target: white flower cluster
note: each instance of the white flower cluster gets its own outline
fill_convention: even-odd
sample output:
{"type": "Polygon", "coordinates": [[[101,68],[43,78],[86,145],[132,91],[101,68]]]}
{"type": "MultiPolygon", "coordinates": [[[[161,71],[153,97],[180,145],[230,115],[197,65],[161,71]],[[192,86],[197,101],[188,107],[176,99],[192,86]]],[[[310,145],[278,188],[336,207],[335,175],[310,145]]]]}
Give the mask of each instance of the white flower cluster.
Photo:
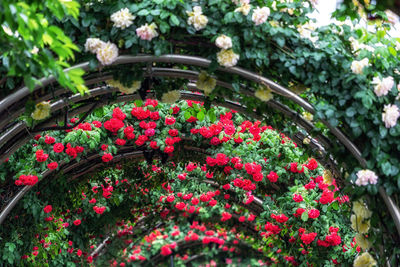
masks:
{"type": "Polygon", "coordinates": [[[270,14],[270,9],[267,7],[261,7],[263,8],[257,7],[253,12],[252,17],[252,21],[256,24],[254,25],[259,25],[265,23],[267,20],[270,14]]]}
{"type": "Polygon", "coordinates": [[[85,47],[85,51],[88,52],[95,53],[97,57],[97,58],[102,65],[109,65],[113,63],[116,59],[118,56],[118,49],[116,45],[110,42],[106,43],[97,38],[89,38],[86,40],[85,47]]]}
{"type": "Polygon", "coordinates": [[[385,124],[385,127],[388,128],[394,127],[397,123],[397,121],[400,116],[400,111],[398,107],[396,105],[392,104],[393,105],[385,105],[384,107],[384,111],[382,114],[382,120],[385,124]]]}
{"type": "Polygon", "coordinates": [[[257,90],[256,89],[255,95],[256,97],[265,102],[267,102],[273,98],[273,94],[269,87],[265,86],[263,87],[262,87],[257,90]]]}
{"type": "Polygon", "coordinates": [[[161,101],[165,103],[172,104],[179,100],[181,96],[180,91],[178,90],[172,90],[174,91],[170,91],[163,94],[162,97],[161,101]]]}
{"type": "Polygon", "coordinates": [[[237,8],[236,7],[235,12],[239,12],[246,16],[248,15],[251,9],[250,0],[239,0],[241,1],[236,0],[232,0],[236,5],[240,5],[241,6],[237,8]]]}
{"type": "Polygon", "coordinates": [[[236,65],[237,64],[240,57],[237,53],[236,55],[232,49],[222,49],[221,51],[217,53],[217,60],[219,64],[225,67],[232,67],[236,65]]]}
{"type": "Polygon", "coordinates": [[[116,12],[111,15],[111,20],[114,24],[114,27],[124,29],[132,25],[133,24],[133,20],[137,17],[130,13],[130,12],[128,8],[124,8],[116,12]]]}
{"type": "Polygon", "coordinates": [[[35,120],[42,120],[46,118],[50,115],[51,108],[50,101],[44,101],[35,105],[35,109],[31,115],[31,117],[35,120]]]}
{"type": "Polygon", "coordinates": [[[354,60],[351,65],[351,69],[353,73],[360,74],[364,73],[363,72],[364,67],[366,67],[370,65],[369,63],[369,59],[367,58],[365,58],[359,61],[354,60]]]}
{"type": "Polygon", "coordinates": [[[203,15],[201,6],[195,6],[194,8],[193,6],[193,11],[186,11],[186,12],[189,17],[187,21],[188,25],[193,25],[196,30],[197,31],[198,31],[205,28],[208,22],[208,18],[204,15],[203,15]]]}
{"type": "Polygon", "coordinates": [[[357,40],[352,37],[350,37],[349,40],[351,43],[352,51],[357,55],[359,54],[360,50],[362,50],[364,49],[368,51],[373,52],[376,50],[371,46],[358,42],[358,40],[357,40]]]}
{"type": "Polygon", "coordinates": [[[155,23],[151,23],[149,26],[146,22],[146,24],[136,29],[136,32],[139,37],[143,40],[146,40],[151,41],[151,40],[159,35],[157,31],[156,32],[157,26],[155,23]]]}
{"type": "Polygon", "coordinates": [[[216,40],[215,42],[216,46],[222,49],[227,49],[232,48],[232,42],[231,38],[225,35],[220,35],[216,40]]]}
{"type": "Polygon", "coordinates": [[[132,94],[141,88],[141,81],[133,81],[132,85],[128,87],[129,86],[125,86],[118,81],[114,80],[109,80],[105,82],[110,86],[118,89],[121,93],[128,94],[132,94]]]}
{"type": "Polygon", "coordinates": [[[369,170],[361,170],[359,171],[358,171],[356,175],[357,175],[356,185],[361,186],[365,186],[369,184],[376,184],[378,179],[378,177],[373,171],[369,170]]]}
{"type": "Polygon", "coordinates": [[[378,97],[382,96],[387,95],[389,91],[393,88],[394,84],[394,80],[393,77],[389,76],[388,77],[381,79],[378,77],[374,77],[372,83],[373,84],[375,84],[374,92],[378,97]]]}
{"type": "Polygon", "coordinates": [[[307,22],[306,24],[296,26],[299,33],[302,38],[309,39],[315,46],[316,41],[318,40],[318,36],[313,36],[313,34],[317,28],[317,26],[312,22],[307,22]]]}

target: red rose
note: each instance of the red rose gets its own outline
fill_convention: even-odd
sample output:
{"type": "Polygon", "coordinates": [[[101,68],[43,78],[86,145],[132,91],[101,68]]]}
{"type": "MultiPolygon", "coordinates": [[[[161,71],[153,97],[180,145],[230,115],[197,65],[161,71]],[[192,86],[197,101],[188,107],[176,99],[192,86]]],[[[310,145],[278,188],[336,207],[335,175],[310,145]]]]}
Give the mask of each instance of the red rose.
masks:
{"type": "Polygon", "coordinates": [[[169,135],[173,137],[177,136],[179,133],[177,129],[170,129],[168,132],[169,135]]]}
{"type": "Polygon", "coordinates": [[[151,141],[150,143],[150,147],[153,149],[157,149],[160,147],[158,146],[156,141],[151,141]]]}
{"type": "Polygon", "coordinates": [[[177,114],[179,112],[180,108],[177,106],[173,106],[175,107],[172,107],[173,112],[171,113],[173,114],[177,114]]]}
{"type": "Polygon", "coordinates": [[[44,210],[45,213],[50,213],[52,210],[52,206],[50,205],[46,205],[48,206],[45,206],[43,210],[44,210]]]}
{"type": "Polygon", "coordinates": [[[174,117],[169,117],[171,116],[165,118],[165,124],[168,125],[173,125],[176,121],[174,117]]]}
{"type": "Polygon", "coordinates": [[[151,112],[150,115],[150,119],[155,121],[160,119],[160,116],[158,111],[154,111],[156,112],[151,112]]]}
{"type": "Polygon", "coordinates": [[[108,130],[113,133],[115,133],[124,126],[124,124],[121,120],[113,118],[112,118],[104,123],[104,128],[108,130]]]}
{"type": "Polygon", "coordinates": [[[77,220],[73,221],[73,223],[76,227],[77,226],[81,224],[81,220],[79,219],[75,219],[77,220]]]}
{"type": "Polygon", "coordinates": [[[192,198],[191,202],[193,206],[194,205],[197,205],[199,203],[199,199],[197,198],[192,198]]]}
{"type": "Polygon", "coordinates": [[[177,210],[181,210],[185,209],[186,205],[184,202],[178,202],[177,204],[176,202],[175,208],[179,209],[177,210]]]}
{"type": "Polygon", "coordinates": [[[271,182],[277,182],[277,181],[279,177],[275,172],[271,171],[267,176],[268,180],[271,182]]]}
{"type": "Polygon", "coordinates": [[[223,222],[228,220],[231,219],[232,215],[230,213],[226,212],[222,212],[221,216],[222,215],[221,221],[223,222]]]}
{"type": "Polygon", "coordinates": [[[116,145],[118,145],[122,146],[126,144],[126,140],[122,139],[120,139],[118,138],[115,142],[116,145]]]}
{"type": "Polygon", "coordinates": [[[310,209],[312,210],[308,211],[308,214],[309,218],[314,219],[314,218],[318,218],[320,214],[320,211],[316,209],[310,209]]]}
{"type": "Polygon", "coordinates": [[[103,124],[99,121],[93,121],[92,123],[96,128],[100,128],[102,125],[103,124]]]}
{"type": "Polygon", "coordinates": [[[167,153],[172,153],[174,151],[174,147],[172,146],[167,146],[166,148],[165,146],[164,152],[167,153]]]}
{"type": "Polygon", "coordinates": [[[312,179],[309,183],[304,186],[307,190],[314,189],[316,185],[312,179]]]}
{"type": "Polygon", "coordinates": [[[122,121],[123,120],[126,118],[126,113],[125,115],[119,107],[115,108],[114,108],[112,116],[115,119],[117,119],[122,121]]]}
{"type": "Polygon", "coordinates": [[[93,209],[97,214],[103,214],[106,209],[106,207],[102,207],[94,206],[93,209]]]}
{"type": "Polygon", "coordinates": [[[48,144],[53,144],[55,142],[55,138],[50,136],[48,136],[46,135],[45,139],[45,143],[48,144]]]}
{"type": "Polygon", "coordinates": [[[108,145],[104,144],[101,145],[101,150],[106,151],[108,147],[108,145]]]}
{"type": "Polygon", "coordinates": [[[303,201],[303,197],[299,194],[294,194],[293,196],[293,200],[296,202],[302,202],[303,201]]]}
{"type": "Polygon", "coordinates": [[[170,203],[174,201],[175,199],[174,195],[169,195],[166,199],[166,201],[170,203]]]}
{"type": "Polygon", "coordinates": [[[48,164],[47,167],[51,170],[57,169],[58,167],[58,163],[56,162],[52,162],[48,164]]]}
{"type": "Polygon", "coordinates": [[[317,235],[317,233],[310,233],[308,234],[303,234],[301,237],[301,241],[302,239],[303,243],[307,245],[314,241],[314,240],[317,235]]]}
{"type": "Polygon", "coordinates": [[[102,157],[102,161],[104,162],[108,162],[112,160],[113,158],[112,154],[108,153],[104,153],[102,157]]]}
{"type": "Polygon", "coordinates": [[[300,217],[305,210],[304,208],[299,208],[295,211],[297,212],[293,215],[296,217],[300,217]]]}
{"type": "Polygon", "coordinates": [[[305,165],[308,169],[312,171],[313,170],[315,170],[318,166],[318,164],[316,160],[312,158],[311,158],[308,163],[308,164],[305,165]]]}
{"type": "Polygon", "coordinates": [[[37,150],[36,153],[36,160],[39,162],[43,162],[47,160],[49,155],[44,153],[44,151],[40,149],[41,150],[37,150]]]}
{"type": "Polygon", "coordinates": [[[53,146],[53,150],[55,153],[59,153],[63,152],[64,148],[64,145],[61,143],[55,143],[53,146]]]}
{"type": "Polygon", "coordinates": [[[161,255],[166,256],[170,255],[171,253],[172,255],[172,251],[170,247],[169,248],[169,244],[162,246],[161,249],[161,255]]]}

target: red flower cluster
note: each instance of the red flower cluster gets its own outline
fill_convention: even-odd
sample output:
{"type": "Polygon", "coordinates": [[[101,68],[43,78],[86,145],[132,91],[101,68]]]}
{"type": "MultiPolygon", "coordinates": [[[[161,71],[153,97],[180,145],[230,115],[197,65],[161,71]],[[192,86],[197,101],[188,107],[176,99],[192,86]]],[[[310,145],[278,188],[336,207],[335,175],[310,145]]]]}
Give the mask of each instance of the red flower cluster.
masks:
{"type": "Polygon", "coordinates": [[[46,155],[42,149],[38,150],[36,152],[36,160],[39,162],[43,162],[47,160],[49,156],[47,153],[46,155]]]}
{"type": "Polygon", "coordinates": [[[32,186],[36,184],[38,181],[38,177],[34,175],[21,175],[18,180],[15,181],[15,185],[19,186],[20,185],[28,185],[32,186]]]}
{"type": "Polygon", "coordinates": [[[106,209],[107,208],[103,206],[103,207],[94,206],[93,209],[97,214],[103,214],[106,209]]]}
{"type": "Polygon", "coordinates": [[[313,233],[305,234],[305,233],[301,235],[301,239],[303,242],[303,243],[307,245],[314,241],[314,240],[317,235],[317,233],[313,233]]]}
{"type": "Polygon", "coordinates": [[[283,214],[277,215],[276,215],[272,213],[271,216],[271,218],[275,219],[278,223],[285,223],[289,218],[283,214]]]}
{"type": "Polygon", "coordinates": [[[104,123],[104,128],[108,130],[113,133],[117,133],[119,129],[121,129],[124,125],[124,124],[121,120],[113,118],[111,118],[111,119],[105,122],[104,123]]]}

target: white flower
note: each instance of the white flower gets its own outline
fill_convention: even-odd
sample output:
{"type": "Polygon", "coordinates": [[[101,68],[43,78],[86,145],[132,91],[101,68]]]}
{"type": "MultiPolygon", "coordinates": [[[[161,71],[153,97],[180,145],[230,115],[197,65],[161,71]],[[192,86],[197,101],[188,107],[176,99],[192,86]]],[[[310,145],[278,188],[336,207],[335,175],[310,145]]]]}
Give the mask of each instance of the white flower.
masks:
{"type": "Polygon", "coordinates": [[[124,29],[132,25],[133,23],[133,21],[136,17],[130,13],[129,9],[128,8],[124,8],[116,12],[111,15],[111,21],[115,24],[112,26],[119,28],[124,29]]]}
{"type": "Polygon", "coordinates": [[[239,7],[234,10],[234,12],[240,12],[245,16],[247,16],[249,13],[251,9],[251,5],[247,3],[242,4],[240,7],[239,7]]]}
{"type": "Polygon", "coordinates": [[[302,115],[305,120],[309,122],[312,122],[313,118],[313,114],[312,114],[308,112],[303,112],[302,115]]]}
{"type": "Polygon", "coordinates": [[[373,257],[367,252],[364,252],[364,253],[358,256],[355,260],[353,264],[354,267],[372,267],[377,265],[377,263],[373,257]]]}
{"type": "Polygon", "coordinates": [[[258,7],[253,11],[252,20],[255,24],[255,25],[259,25],[267,21],[268,18],[270,14],[270,9],[267,7],[261,7],[263,8],[258,7]]]}
{"type": "Polygon", "coordinates": [[[351,69],[353,73],[360,74],[364,73],[363,72],[363,68],[369,66],[369,59],[367,58],[365,58],[359,61],[354,60],[351,65],[351,69]]]}
{"type": "Polygon", "coordinates": [[[170,91],[163,94],[162,97],[161,101],[165,103],[172,104],[179,100],[181,96],[180,91],[178,90],[172,90],[174,91],[170,91]]]}
{"type": "Polygon", "coordinates": [[[269,87],[263,87],[257,90],[256,89],[255,95],[256,97],[265,102],[266,102],[272,99],[273,97],[272,91],[271,91],[269,87]]]}
{"type": "Polygon", "coordinates": [[[232,49],[227,49],[229,50],[221,50],[221,51],[217,53],[217,60],[220,65],[227,67],[232,67],[236,65],[240,57],[239,55],[234,53],[232,49]]]}
{"type": "Polygon", "coordinates": [[[196,87],[201,90],[207,95],[211,93],[212,91],[216,86],[216,79],[213,78],[204,71],[201,71],[199,75],[198,79],[196,83],[196,87]]]}
{"type": "Polygon", "coordinates": [[[318,40],[318,36],[312,36],[312,34],[317,28],[317,26],[312,22],[308,22],[302,25],[298,25],[297,28],[300,35],[303,38],[309,39],[312,43],[314,43],[318,40]]]}
{"type": "Polygon", "coordinates": [[[35,120],[41,120],[47,118],[50,114],[51,106],[49,101],[44,101],[37,104],[36,103],[35,109],[31,115],[31,117],[35,120]]]}
{"type": "Polygon", "coordinates": [[[34,46],[32,50],[29,52],[32,54],[37,54],[39,51],[38,47],[34,46]]]}
{"type": "Polygon", "coordinates": [[[131,94],[137,91],[141,86],[141,81],[133,81],[132,85],[128,87],[129,86],[125,86],[118,81],[114,80],[109,80],[105,82],[109,85],[109,86],[114,87],[119,89],[119,91],[125,94],[131,94]]]}
{"type": "Polygon", "coordinates": [[[250,0],[233,0],[231,1],[237,5],[249,4],[250,2],[250,0]]]}
{"type": "Polygon", "coordinates": [[[116,45],[110,42],[106,42],[108,43],[104,43],[101,47],[97,49],[96,54],[97,58],[103,66],[104,65],[109,65],[113,63],[116,59],[118,56],[118,49],[116,45]]]}
{"type": "Polygon", "coordinates": [[[157,29],[157,25],[155,23],[151,23],[149,26],[146,22],[146,24],[136,29],[136,32],[139,37],[143,40],[147,40],[150,41],[154,38],[158,36],[158,34],[156,30],[157,29]]]}
{"type": "Polygon", "coordinates": [[[395,126],[397,122],[397,120],[400,116],[400,112],[399,108],[395,105],[394,104],[392,105],[385,105],[384,107],[384,111],[382,114],[382,120],[385,124],[386,129],[387,128],[390,128],[395,126]]]}
{"type": "Polygon", "coordinates": [[[232,39],[229,37],[225,35],[220,35],[215,41],[216,46],[222,49],[227,49],[232,48],[232,39]]]}
{"type": "Polygon", "coordinates": [[[208,18],[204,15],[202,13],[202,8],[199,6],[195,6],[194,8],[193,6],[193,11],[186,11],[186,12],[189,17],[187,21],[188,25],[193,25],[197,32],[198,31],[202,29],[205,28],[208,22],[208,18]]]}
{"type": "Polygon", "coordinates": [[[357,175],[356,185],[361,186],[365,186],[369,184],[376,184],[378,179],[377,175],[372,171],[370,170],[361,170],[359,171],[358,171],[356,175],[357,175]]]}
{"type": "Polygon", "coordinates": [[[375,86],[374,91],[377,96],[382,96],[387,95],[394,85],[394,81],[393,77],[389,76],[381,80],[380,78],[376,77],[375,76],[371,84],[375,84],[375,86]]]}
{"type": "Polygon", "coordinates": [[[87,38],[85,44],[85,51],[87,52],[96,53],[99,48],[106,43],[97,38],[87,38]]]}

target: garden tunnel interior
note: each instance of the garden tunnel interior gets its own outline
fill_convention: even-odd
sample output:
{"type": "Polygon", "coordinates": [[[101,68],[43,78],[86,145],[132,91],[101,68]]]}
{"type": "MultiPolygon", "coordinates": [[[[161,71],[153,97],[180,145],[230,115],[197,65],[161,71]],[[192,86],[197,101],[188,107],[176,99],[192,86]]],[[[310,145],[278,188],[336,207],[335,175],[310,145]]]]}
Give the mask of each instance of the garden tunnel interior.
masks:
{"type": "MultiPolygon", "coordinates": [[[[112,73],[104,73],[98,72],[87,77],[86,83],[90,90],[90,94],[84,96],[78,95],[70,95],[63,89],[52,89],[50,93],[46,90],[35,89],[35,101],[39,102],[59,98],[51,104],[53,117],[29,129],[24,122],[12,122],[25,111],[21,108],[28,99],[29,91],[25,88],[1,101],[1,124],[2,132],[0,138],[1,161],[3,161],[25,144],[37,133],[42,129],[50,129],[55,122],[62,121],[65,115],[62,111],[74,104],[80,104],[67,112],[70,117],[92,112],[94,108],[115,103],[134,101],[143,97],[138,93],[130,95],[117,95],[117,89],[104,85],[104,81],[112,79],[112,73]]],[[[286,123],[294,123],[303,130],[290,137],[300,145],[304,138],[312,136],[313,125],[306,121],[295,111],[278,100],[267,101],[263,114],[257,114],[237,103],[235,98],[228,96],[224,96],[225,103],[215,102],[211,104],[230,108],[256,118],[266,118],[267,122],[270,114],[280,112],[286,120],[279,123],[281,127],[286,123]]],[[[362,165],[364,164],[361,154],[353,144],[337,129],[326,125],[339,140],[330,140],[321,134],[317,135],[312,138],[310,153],[323,164],[325,168],[331,170],[340,185],[340,168],[336,165],[336,161],[326,152],[333,142],[341,142],[362,165]]],[[[38,187],[43,188],[55,178],[60,171],[65,175],[71,175],[71,180],[96,171],[99,167],[104,166],[99,155],[93,154],[79,162],[62,164],[59,172],[46,171],[43,175],[44,179],[39,183],[38,187]]],[[[203,102],[207,101],[206,97],[196,91],[195,83],[199,72],[166,68],[161,68],[157,66],[143,76],[147,78],[161,77],[176,78],[182,78],[190,81],[186,88],[192,91],[181,90],[181,99],[185,99],[203,102]]],[[[140,62],[158,62],[195,65],[199,67],[209,67],[210,61],[200,58],[171,55],[157,58],[148,56],[141,56],[135,57],[123,56],[118,59],[115,64],[132,64],[140,62]]],[[[305,109],[312,112],[312,107],[302,99],[292,92],[258,75],[239,68],[222,69],[218,71],[226,71],[234,75],[250,75],[253,81],[268,85],[276,93],[288,98],[298,104],[302,104],[305,109]]],[[[31,186],[26,186],[22,189],[14,188],[8,203],[2,206],[0,217],[0,223],[5,222],[7,216],[17,204],[20,199],[30,190],[31,186]]],[[[115,156],[113,162],[134,158],[143,158],[143,151],[138,151],[132,148],[125,148],[115,156]]],[[[379,190],[399,230],[400,228],[398,211],[384,191],[379,190]]],[[[255,212],[260,210],[262,195],[247,207],[255,212]]],[[[240,88],[242,94],[253,97],[254,92],[245,88],[240,88]]],[[[223,81],[217,81],[218,86],[231,88],[231,85],[223,81]]],[[[43,86],[54,86],[52,78],[43,82],[43,86]]],[[[169,261],[168,257],[164,258],[157,256],[153,262],[169,261]]],[[[144,97],[151,98],[157,97],[149,90],[144,97]]],[[[188,146],[183,149],[190,151],[195,151],[196,147],[188,146]]],[[[78,65],[88,71],[88,63],[78,65]]],[[[243,229],[251,232],[252,227],[244,226],[243,229]]]]}

